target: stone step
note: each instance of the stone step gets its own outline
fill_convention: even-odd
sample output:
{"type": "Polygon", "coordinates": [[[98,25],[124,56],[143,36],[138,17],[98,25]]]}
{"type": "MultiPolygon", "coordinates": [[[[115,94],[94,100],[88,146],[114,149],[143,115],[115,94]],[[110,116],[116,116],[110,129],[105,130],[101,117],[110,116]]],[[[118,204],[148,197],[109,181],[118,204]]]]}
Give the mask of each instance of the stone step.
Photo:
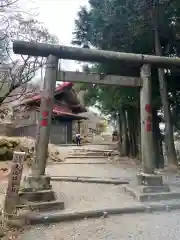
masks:
{"type": "Polygon", "coordinates": [[[111,151],[103,152],[89,152],[91,151],[87,152],[83,151],[82,152],[78,151],[76,152],[69,152],[68,155],[79,156],[83,155],[84,156],[112,156],[119,155],[115,152],[109,152],[111,151]]]}
{"type": "Polygon", "coordinates": [[[140,187],[139,186],[135,186],[127,185],[123,187],[125,191],[126,192],[134,198],[141,202],[154,202],[172,200],[176,199],[180,199],[180,191],[172,191],[168,189],[164,189],[164,193],[163,191],[155,192],[144,193],[142,192],[140,187]]]}
{"type": "Polygon", "coordinates": [[[42,211],[57,210],[55,209],[59,210],[63,210],[64,208],[64,202],[55,200],[56,201],[40,202],[28,202],[25,204],[17,205],[16,208],[19,209],[27,209],[33,211],[37,210],[42,211]]]}
{"type": "Polygon", "coordinates": [[[104,153],[98,152],[99,153],[93,152],[73,152],[75,153],[70,153],[67,155],[74,155],[74,156],[78,155],[79,157],[79,155],[92,156],[104,156],[113,155],[111,153],[107,152],[108,153],[104,153]]]}
{"type": "Polygon", "coordinates": [[[73,159],[79,158],[83,158],[96,159],[101,158],[102,159],[110,157],[108,156],[94,156],[80,155],[70,155],[65,158],[67,159],[71,159],[75,158],[73,159]]]}
{"type": "Polygon", "coordinates": [[[180,192],[162,192],[158,193],[148,193],[140,194],[137,198],[140,202],[155,201],[163,201],[167,200],[180,199],[180,192]]]}
{"type": "Polygon", "coordinates": [[[70,152],[95,152],[99,153],[110,152],[116,152],[114,150],[108,149],[75,149],[72,151],[70,152]]]}
{"type": "Polygon", "coordinates": [[[101,156],[114,156],[117,154],[113,154],[106,152],[108,153],[73,153],[69,155],[72,155],[77,156],[75,155],[82,156],[80,155],[85,156],[91,156],[95,157],[98,156],[96,157],[101,156]]]}

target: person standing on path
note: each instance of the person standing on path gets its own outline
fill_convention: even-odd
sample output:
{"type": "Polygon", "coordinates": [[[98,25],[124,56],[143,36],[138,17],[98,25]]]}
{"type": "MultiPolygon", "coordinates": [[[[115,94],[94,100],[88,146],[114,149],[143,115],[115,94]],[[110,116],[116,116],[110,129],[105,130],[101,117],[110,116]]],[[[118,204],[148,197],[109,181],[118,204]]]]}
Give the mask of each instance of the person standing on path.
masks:
{"type": "Polygon", "coordinates": [[[81,144],[80,143],[81,138],[79,133],[76,133],[76,142],[77,146],[81,144]]]}

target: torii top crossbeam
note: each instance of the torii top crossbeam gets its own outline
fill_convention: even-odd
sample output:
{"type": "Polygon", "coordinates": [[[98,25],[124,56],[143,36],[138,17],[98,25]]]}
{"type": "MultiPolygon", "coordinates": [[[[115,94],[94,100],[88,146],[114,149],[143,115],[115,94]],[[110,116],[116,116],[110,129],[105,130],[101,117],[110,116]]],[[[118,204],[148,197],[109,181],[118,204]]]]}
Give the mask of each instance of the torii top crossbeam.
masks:
{"type": "Polygon", "coordinates": [[[116,61],[120,62],[124,61],[133,64],[148,64],[155,65],[158,67],[167,68],[176,67],[180,66],[180,58],[170,57],[163,57],[151,55],[137,54],[120,52],[108,51],[102,50],[88,49],[58,45],[54,45],[38,43],[32,43],[24,41],[13,41],[13,50],[15,54],[21,54],[33,56],[37,56],[46,57],[49,55],[53,55],[61,59],[68,59],[81,61],[92,62],[105,62],[116,61]]]}

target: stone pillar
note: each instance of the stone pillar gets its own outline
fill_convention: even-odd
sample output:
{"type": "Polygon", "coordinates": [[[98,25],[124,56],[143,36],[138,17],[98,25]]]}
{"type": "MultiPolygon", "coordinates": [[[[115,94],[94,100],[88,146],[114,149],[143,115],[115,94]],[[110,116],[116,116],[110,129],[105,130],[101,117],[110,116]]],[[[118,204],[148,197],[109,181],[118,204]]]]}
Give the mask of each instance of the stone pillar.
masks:
{"type": "MultiPolygon", "coordinates": [[[[150,186],[152,187],[152,191],[158,186],[162,186],[163,184],[162,180],[162,176],[154,174],[155,166],[155,150],[153,141],[153,137],[152,114],[152,101],[151,97],[152,93],[151,84],[152,79],[151,78],[151,69],[149,65],[143,65],[141,69],[142,86],[140,94],[140,104],[141,112],[140,110],[141,128],[141,156],[143,168],[143,171],[137,174],[138,182],[141,185],[150,186]]],[[[149,192],[149,188],[148,186],[148,190],[149,192]]],[[[164,187],[163,190],[164,192],[164,187]]]]}
{"type": "MultiPolygon", "coordinates": [[[[168,199],[172,197],[169,195],[170,189],[168,185],[164,185],[163,182],[162,176],[155,173],[155,151],[153,141],[152,117],[151,94],[151,70],[149,65],[143,65],[141,69],[142,86],[140,94],[140,106],[141,110],[140,114],[141,122],[141,152],[143,168],[143,171],[137,174],[138,185],[128,186],[128,185],[124,187],[125,191],[129,193],[140,201],[158,201],[168,199]]],[[[173,193],[173,197],[175,198],[180,196],[173,193]]]]}
{"type": "Polygon", "coordinates": [[[141,154],[143,166],[143,172],[148,174],[152,174],[154,173],[155,161],[154,148],[153,141],[152,122],[152,118],[151,91],[152,93],[151,86],[151,70],[149,65],[143,65],[141,69],[141,77],[143,81],[143,85],[140,92],[140,106],[141,112],[140,110],[141,128],[141,154]]]}
{"type": "Polygon", "coordinates": [[[32,166],[31,173],[25,180],[25,187],[29,189],[30,188],[34,190],[37,189],[37,190],[42,189],[50,189],[50,179],[49,177],[44,175],[45,171],[46,163],[48,155],[48,146],[50,135],[51,124],[53,104],[54,102],[54,94],[57,76],[58,64],[58,59],[54,56],[50,55],[47,59],[43,89],[41,93],[41,97],[40,112],[38,124],[38,133],[36,141],[36,150],[34,162],[32,166]]]}

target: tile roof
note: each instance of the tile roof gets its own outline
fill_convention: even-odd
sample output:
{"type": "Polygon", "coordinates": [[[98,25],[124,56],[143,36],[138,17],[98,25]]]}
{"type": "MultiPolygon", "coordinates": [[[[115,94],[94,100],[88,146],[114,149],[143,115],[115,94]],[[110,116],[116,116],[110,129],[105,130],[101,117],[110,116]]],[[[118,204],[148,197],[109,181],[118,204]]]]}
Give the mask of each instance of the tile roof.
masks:
{"type": "Polygon", "coordinates": [[[83,116],[78,116],[78,115],[73,113],[67,108],[63,106],[59,106],[55,104],[53,109],[53,113],[57,114],[58,116],[62,116],[66,115],[74,117],[73,116],[75,117],[84,118],[83,116]]]}
{"type": "MultiPolygon", "coordinates": [[[[72,112],[68,107],[61,105],[54,104],[53,113],[59,116],[70,116],[75,117],[81,119],[86,119],[86,117],[77,115],[78,114],[72,113],[72,112]]],[[[32,103],[32,102],[41,100],[41,95],[36,93],[37,94],[30,95],[32,96],[27,96],[20,104],[32,103]]],[[[69,82],[65,82],[60,85],[57,86],[55,90],[55,93],[60,93],[62,90],[62,92],[68,87],[72,87],[73,85],[73,83],[69,82]]],[[[37,110],[39,110],[39,107],[37,107],[37,110]]]]}
{"type": "MultiPolygon", "coordinates": [[[[53,110],[53,114],[54,114],[58,116],[69,116],[81,119],[87,119],[87,117],[73,113],[71,111],[68,107],[60,105],[54,104],[53,110]]],[[[39,107],[35,108],[39,111],[39,107]]]]}
{"type": "MultiPolygon", "coordinates": [[[[58,93],[64,90],[64,89],[68,87],[72,87],[73,85],[73,83],[69,82],[64,82],[64,83],[56,87],[55,92],[56,93],[58,93]]],[[[27,98],[25,98],[23,102],[27,102],[25,103],[36,101],[41,99],[41,95],[39,94],[33,94],[35,95],[27,96],[27,98]]]]}

